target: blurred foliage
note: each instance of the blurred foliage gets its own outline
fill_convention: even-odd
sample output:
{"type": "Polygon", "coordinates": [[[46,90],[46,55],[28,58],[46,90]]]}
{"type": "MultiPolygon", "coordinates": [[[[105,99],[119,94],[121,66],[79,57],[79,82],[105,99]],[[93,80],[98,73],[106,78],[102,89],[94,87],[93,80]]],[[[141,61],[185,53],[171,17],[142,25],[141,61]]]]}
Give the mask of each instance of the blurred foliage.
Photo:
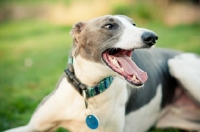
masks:
{"type": "Polygon", "coordinates": [[[2,6],[6,4],[19,4],[23,5],[30,4],[39,4],[46,3],[51,4],[60,3],[68,5],[70,5],[73,0],[0,0],[0,6],[2,6]]]}
{"type": "Polygon", "coordinates": [[[72,26],[60,26],[47,23],[30,20],[25,20],[21,21],[5,22],[0,24],[0,65],[0,83],[1,87],[0,92],[0,103],[1,101],[0,114],[1,118],[0,119],[0,132],[6,128],[10,128],[15,127],[21,125],[25,125],[29,120],[34,110],[41,100],[44,97],[52,91],[58,79],[62,73],[66,66],[66,62],[68,53],[72,42],[69,35],[69,31],[72,26]],[[32,65],[26,65],[26,61],[27,59],[32,61],[32,65]]]}
{"type": "Polygon", "coordinates": [[[141,19],[148,20],[148,21],[153,20],[160,15],[159,14],[157,11],[158,9],[153,5],[152,4],[152,3],[141,1],[137,1],[139,2],[132,4],[134,3],[119,3],[114,5],[113,8],[113,14],[123,14],[129,16],[136,17],[141,19]]]}

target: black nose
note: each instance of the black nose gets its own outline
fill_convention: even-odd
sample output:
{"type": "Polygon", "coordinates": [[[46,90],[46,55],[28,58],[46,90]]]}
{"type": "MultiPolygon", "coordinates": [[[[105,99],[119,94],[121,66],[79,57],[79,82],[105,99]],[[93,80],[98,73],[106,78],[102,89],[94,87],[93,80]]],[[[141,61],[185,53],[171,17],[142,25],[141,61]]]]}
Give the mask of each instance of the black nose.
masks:
{"type": "Polygon", "coordinates": [[[144,32],[142,35],[142,39],[144,43],[150,46],[155,45],[156,41],[158,38],[158,37],[155,33],[151,32],[144,32]]]}

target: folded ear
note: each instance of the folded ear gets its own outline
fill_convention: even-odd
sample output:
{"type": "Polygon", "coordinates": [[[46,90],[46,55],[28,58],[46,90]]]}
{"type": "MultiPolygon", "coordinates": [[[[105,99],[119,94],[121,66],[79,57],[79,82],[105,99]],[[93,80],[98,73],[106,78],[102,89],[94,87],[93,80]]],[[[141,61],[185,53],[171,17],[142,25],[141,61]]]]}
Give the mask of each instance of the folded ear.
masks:
{"type": "Polygon", "coordinates": [[[83,32],[84,28],[86,24],[87,23],[81,22],[79,22],[75,24],[70,32],[70,34],[73,38],[73,48],[72,53],[74,56],[78,56],[76,55],[80,53],[79,52],[81,48],[85,43],[84,35],[80,33],[83,32]]]}
{"type": "Polygon", "coordinates": [[[71,36],[74,38],[76,34],[82,33],[81,32],[83,29],[85,25],[85,23],[83,22],[79,22],[75,24],[70,32],[71,36]]]}

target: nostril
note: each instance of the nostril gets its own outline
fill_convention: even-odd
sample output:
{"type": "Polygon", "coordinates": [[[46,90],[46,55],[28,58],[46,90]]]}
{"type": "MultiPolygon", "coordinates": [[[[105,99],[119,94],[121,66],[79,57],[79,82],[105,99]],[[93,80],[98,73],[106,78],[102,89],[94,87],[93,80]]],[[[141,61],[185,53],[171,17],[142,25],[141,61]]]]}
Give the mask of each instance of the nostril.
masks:
{"type": "Polygon", "coordinates": [[[147,36],[142,39],[147,42],[148,42],[153,40],[152,36],[147,36]]]}
{"type": "Polygon", "coordinates": [[[150,46],[154,45],[155,44],[157,39],[158,39],[158,36],[155,34],[151,32],[146,32],[142,34],[142,39],[144,43],[150,46]]]}
{"type": "Polygon", "coordinates": [[[158,36],[156,36],[155,39],[158,40],[158,36]]]}

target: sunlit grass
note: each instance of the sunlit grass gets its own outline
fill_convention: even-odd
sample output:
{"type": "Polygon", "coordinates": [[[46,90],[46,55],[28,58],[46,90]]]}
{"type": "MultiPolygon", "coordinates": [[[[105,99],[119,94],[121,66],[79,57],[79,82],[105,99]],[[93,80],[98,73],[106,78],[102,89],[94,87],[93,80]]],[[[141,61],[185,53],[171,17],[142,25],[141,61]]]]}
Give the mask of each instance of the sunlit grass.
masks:
{"type": "MultiPolygon", "coordinates": [[[[62,73],[66,66],[67,57],[72,41],[69,33],[71,26],[60,26],[45,22],[34,20],[25,20],[23,21],[9,21],[0,24],[0,87],[0,100],[1,104],[0,111],[0,131],[10,128],[26,124],[29,120],[34,110],[43,97],[49,94],[54,88],[59,77],[62,73]]],[[[159,40],[157,46],[160,47],[172,48],[192,52],[200,53],[200,37],[199,33],[200,29],[200,24],[188,25],[183,25],[175,27],[168,27],[158,23],[152,23],[140,24],[136,24],[141,27],[145,27],[155,31],[159,35],[159,40]]],[[[163,130],[156,130],[152,129],[151,132],[178,132],[178,130],[171,129],[163,130]]],[[[65,130],[61,129],[58,131],[62,132],[65,130]]]]}
{"type": "Polygon", "coordinates": [[[29,121],[31,114],[41,99],[52,91],[59,77],[62,73],[66,66],[66,61],[68,53],[70,47],[72,42],[69,35],[69,31],[71,27],[67,26],[59,26],[51,24],[34,21],[23,21],[19,22],[12,22],[4,23],[0,25],[0,67],[1,71],[0,78],[0,83],[1,87],[0,92],[0,99],[1,103],[0,112],[0,122],[1,126],[0,130],[7,128],[15,127],[19,125],[24,125],[29,121]]]}

